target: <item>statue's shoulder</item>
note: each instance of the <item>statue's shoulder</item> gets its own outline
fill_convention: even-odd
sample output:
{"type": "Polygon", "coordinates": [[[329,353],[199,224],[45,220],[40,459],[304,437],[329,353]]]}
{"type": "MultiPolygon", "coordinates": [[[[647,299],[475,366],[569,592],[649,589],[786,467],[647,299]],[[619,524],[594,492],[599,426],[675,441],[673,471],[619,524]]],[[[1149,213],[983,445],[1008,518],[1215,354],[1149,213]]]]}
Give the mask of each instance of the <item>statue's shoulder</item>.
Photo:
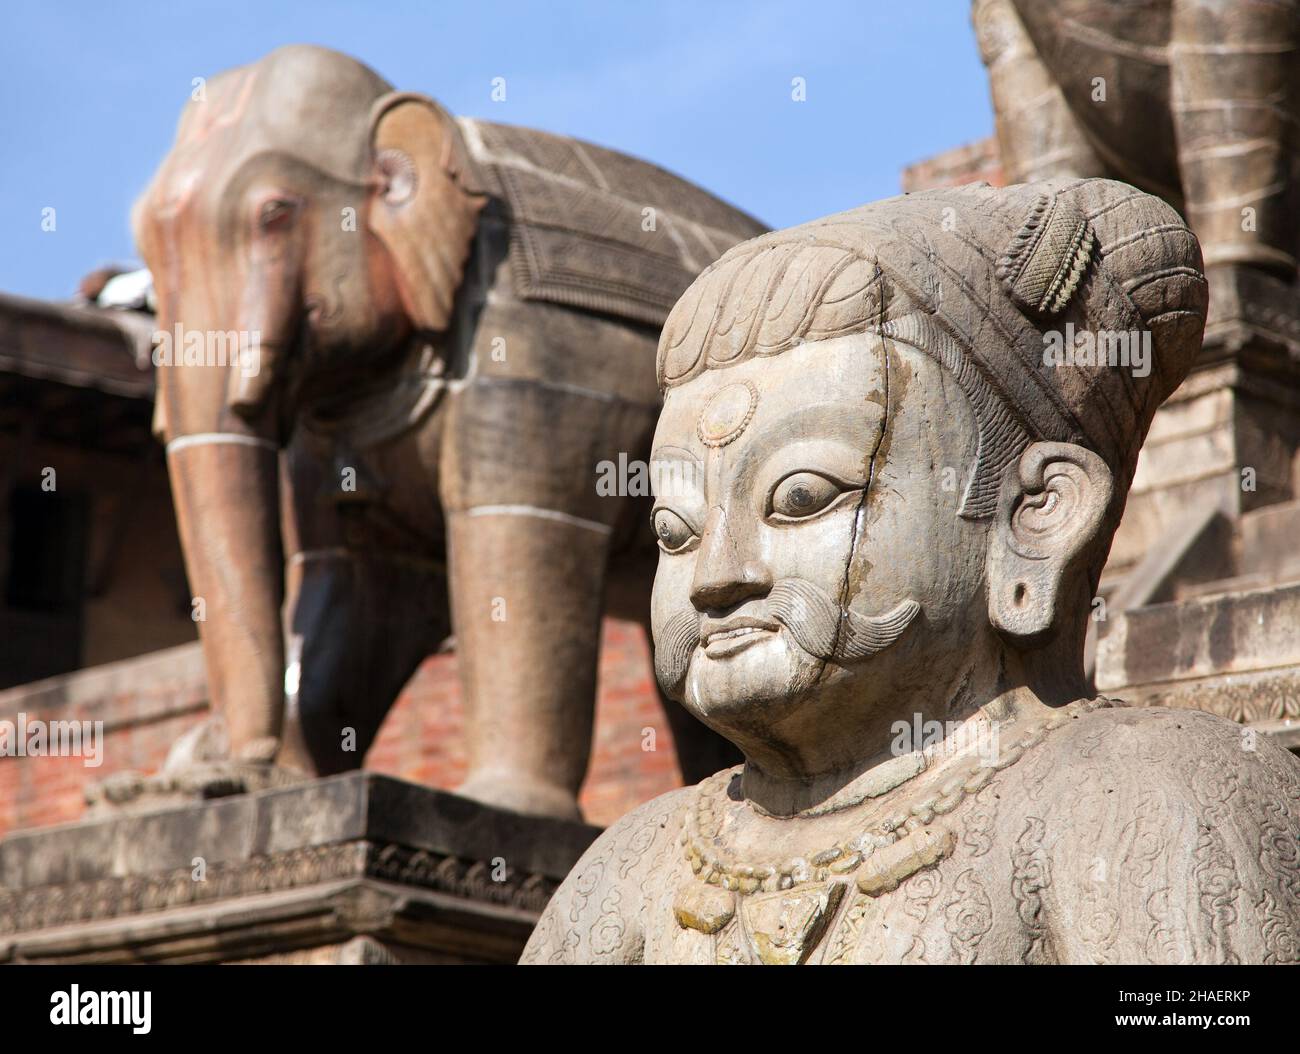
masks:
{"type": "Polygon", "coordinates": [[[1043,907],[1040,917],[1060,962],[1286,962],[1300,955],[1300,761],[1263,734],[1220,717],[1196,710],[1115,706],[1077,715],[1007,771],[1011,778],[993,790],[1000,795],[998,821],[1018,896],[1043,907]]]}
{"type": "Polygon", "coordinates": [[[1152,808],[1157,800],[1163,809],[1223,817],[1240,815],[1246,823],[1262,817],[1265,806],[1280,807],[1292,822],[1300,823],[1300,760],[1262,733],[1216,715],[1198,710],[1129,706],[1118,703],[1079,714],[1045,739],[1037,758],[1030,756],[1018,777],[1032,793],[1043,793],[1059,808],[1077,817],[1079,807],[1097,803],[1100,794],[1116,802],[1133,800],[1140,809],[1152,808]]]}
{"type": "Polygon", "coordinates": [[[575,868],[574,873],[586,862],[614,861],[616,875],[625,878],[649,866],[661,850],[675,843],[681,831],[684,811],[696,796],[697,786],[688,786],[669,791],[631,810],[608,828],[599,836],[575,868]]]}
{"type": "Polygon", "coordinates": [[[1092,770],[1126,784],[1149,788],[1157,785],[1172,793],[1188,794],[1200,801],[1207,792],[1231,808],[1233,794],[1239,792],[1244,800],[1250,787],[1288,790],[1292,810],[1300,804],[1300,760],[1256,730],[1207,712],[1191,709],[1130,706],[1116,703],[1079,714],[1046,741],[1047,752],[1062,775],[1082,776],[1092,770]]]}
{"type": "Polygon", "coordinates": [[[521,963],[641,962],[645,938],[640,925],[646,902],[655,893],[653,875],[671,858],[681,832],[684,810],[697,793],[695,786],[675,789],[637,807],[604,831],[574,866],[547,906],[521,958],[521,963]]]}

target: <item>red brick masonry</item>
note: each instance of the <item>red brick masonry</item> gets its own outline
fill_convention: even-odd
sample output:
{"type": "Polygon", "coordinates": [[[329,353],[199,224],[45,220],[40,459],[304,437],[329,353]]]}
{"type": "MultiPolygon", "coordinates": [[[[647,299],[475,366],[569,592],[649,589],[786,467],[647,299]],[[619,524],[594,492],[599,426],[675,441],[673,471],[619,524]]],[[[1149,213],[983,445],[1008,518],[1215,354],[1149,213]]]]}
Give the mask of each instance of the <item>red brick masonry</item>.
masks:
{"type": "Polygon", "coordinates": [[[1005,185],[996,139],[989,137],[952,149],[917,162],[904,168],[901,175],[901,185],[904,193],[958,186],[973,182],[987,182],[994,186],[1005,185]]]}
{"type": "MultiPolygon", "coordinates": [[[[31,721],[104,721],[103,765],[86,768],[81,757],[0,758],[0,832],[77,820],[84,810],[84,786],[121,770],[156,771],[174,740],[209,713],[198,644],[190,644],[0,692],[0,720],[16,721],[20,711],[31,721]]],[[[671,734],[654,690],[648,648],[642,630],[636,624],[607,620],[604,628],[593,762],[580,800],[588,821],[605,826],[639,803],[681,784],[671,734]],[[654,750],[646,750],[648,728],[654,729],[654,750]]],[[[464,775],[463,716],[454,655],[438,655],[426,661],[405,688],[366,760],[365,768],[446,789],[454,788],[464,775]]]]}

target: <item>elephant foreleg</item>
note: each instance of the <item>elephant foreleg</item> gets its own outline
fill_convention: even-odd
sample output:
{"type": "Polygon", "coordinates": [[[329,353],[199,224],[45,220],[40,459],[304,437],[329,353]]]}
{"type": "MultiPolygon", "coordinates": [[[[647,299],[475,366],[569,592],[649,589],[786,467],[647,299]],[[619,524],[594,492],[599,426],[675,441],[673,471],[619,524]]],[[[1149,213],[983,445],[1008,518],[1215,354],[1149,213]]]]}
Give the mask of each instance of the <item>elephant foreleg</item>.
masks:
{"type": "Polygon", "coordinates": [[[575,799],[586,772],[591,739],[602,604],[609,535],[607,527],[556,511],[522,506],[484,506],[452,514],[450,522],[450,563],[453,615],[465,697],[469,774],[459,792],[487,803],[525,813],[581,818],[575,799]]]}

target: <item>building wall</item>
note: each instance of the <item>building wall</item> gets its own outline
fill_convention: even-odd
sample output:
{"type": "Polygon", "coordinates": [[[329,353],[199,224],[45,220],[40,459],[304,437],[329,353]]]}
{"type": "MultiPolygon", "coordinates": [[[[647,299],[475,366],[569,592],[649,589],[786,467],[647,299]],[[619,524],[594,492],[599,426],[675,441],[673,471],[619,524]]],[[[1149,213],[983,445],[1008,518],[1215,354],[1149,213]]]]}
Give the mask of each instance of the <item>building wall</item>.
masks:
{"type": "MultiPolygon", "coordinates": [[[[134,459],[61,443],[38,442],[22,448],[14,435],[0,434],[0,464],[20,465],[12,484],[34,494],[77,498],[84,510],[83,589],[78,617],[50,619],[44,613],[5,608],[4,617],[23,629],[26,647],[50,651],[50,661],[72,654],[78,667],[89,667],[196,640],[196,628],[190,617],[184,569],[161,448],[134,459]],[[75,632],[78,638],[70,650],[40,638],[47,623],[51,632],[75,632]],[[53,471],[53,493],[41,490],[47,469],[53,471]]],[[[41,664],[39,657],[8,652],[0,656],[0,684],[14,684],[58,670],[41,664]],[[42,672],[22,677],[20,671],[32,669],[42,672]]],[[[5,532],[12,528],[5,508],[5,532]]]]}
{"type": "Polygon", "coordinates": [[[957,186],[973,182],[986,182],[994,186],[1002,186],[1005,182],[996,141],[992,136],[944,152],[906,166],[901,173],[901,188],[906,193],[957,186]]]}

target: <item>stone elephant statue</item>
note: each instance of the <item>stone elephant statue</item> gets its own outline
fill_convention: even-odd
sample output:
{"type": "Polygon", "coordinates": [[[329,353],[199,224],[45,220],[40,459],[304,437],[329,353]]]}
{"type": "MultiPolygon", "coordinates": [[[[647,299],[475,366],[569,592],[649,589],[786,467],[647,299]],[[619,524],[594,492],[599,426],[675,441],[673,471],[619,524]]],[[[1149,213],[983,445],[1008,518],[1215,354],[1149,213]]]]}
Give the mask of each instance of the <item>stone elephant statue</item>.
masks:
{"type": "MultiPolygon", "coordinates": [[[[465,695],[469,771],[462,794],[525,813],[574,817],[590,748],[602,613],[646,620],[656,552],[645,489],[625,467],[646,458],[660,403],[654,369],[657,331],[678,294],[725,249],[764,230],[758,222],[670,173],[618,153],[541,132],[450,116],[428,97],[397,91],[360,62],[326,49],[296,45],[210,79],[184,110],[173,147],[134,210],[136,239],[156,284],[158,411],[214,707],[225,716],[232,758],[241,764],[329,773],[358,766],[393,700],[418,663],[454,633],[465,695]],[[625,485],[598,486],[615,464],[625,485]]],[[[670,703],[668,713],[685,776],[693,781],[727,763],[723,741],[670,703]]]]}
{"type": "Polygon", "coordinates": [[[1072,176],[1104,176],[1120,179],[1164,198],[1184,213],[1201,242],[1206,267],[1223,275],[1244,269],[1292,283],[1300,244],[1300,4],[1297,0],[974,0],[973,20],[990,78],[1001,157],[1008,183],[1072,176]]]}

